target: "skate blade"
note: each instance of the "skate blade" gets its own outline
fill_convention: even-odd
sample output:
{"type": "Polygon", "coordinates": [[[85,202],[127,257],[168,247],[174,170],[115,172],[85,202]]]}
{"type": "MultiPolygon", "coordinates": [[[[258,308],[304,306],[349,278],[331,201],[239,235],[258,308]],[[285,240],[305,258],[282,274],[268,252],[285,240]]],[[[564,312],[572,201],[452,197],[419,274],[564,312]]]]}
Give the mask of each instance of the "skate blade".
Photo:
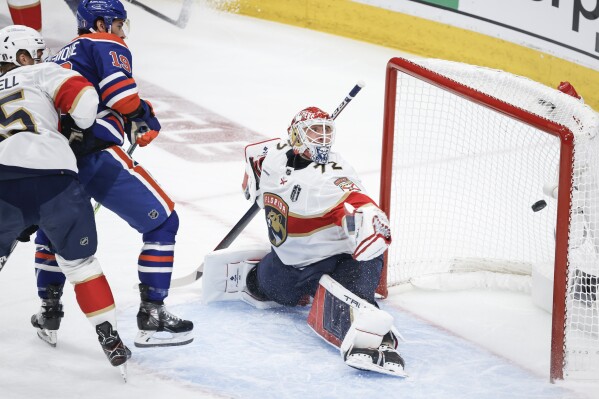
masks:
{"type": "Polygon", "coordinates": [[[120,374],[126,384],[127,381],[127,376],[128,378],[127,371],[127,363],[124,363],[118,366],[120,374]]]}
{"type": "Polygon", "coordinates": [[[181,333],[175,333],[148,331],[139,330],[137,335],[134,341],[134,345],[141,348],[173,346],[179,346],[186,345],[192,342],[195,339],[190,335],[192,331],[181,333]]]}
{"type": "Polygon", "coordinates": [[[349,357],[345,362],[348,366],[356,369],[368,371],[371,371],[396,377],[405,378],[409,376],[404,370],[399,367],[396,367],[392,369],[387,369],[381,366],[379,366],[366,359],[354,358],[349,357]]]}
{"type": "Polygon", "coordinates": [[[57,331],[55,330],[38,329],[37,334],[39,338],[53,347],[56,347],[57,343],[57,331]]]}

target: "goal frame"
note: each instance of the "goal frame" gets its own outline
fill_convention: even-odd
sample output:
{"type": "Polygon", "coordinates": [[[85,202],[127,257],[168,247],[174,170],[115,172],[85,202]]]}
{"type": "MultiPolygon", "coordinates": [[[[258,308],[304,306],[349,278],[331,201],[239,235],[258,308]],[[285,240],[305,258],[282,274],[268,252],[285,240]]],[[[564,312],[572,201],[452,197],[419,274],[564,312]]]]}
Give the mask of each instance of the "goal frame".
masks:
{"type": "MultiPolygon", "coordinates": [[[[534,114],[464,85],[403,58],[396,57],[389,60],[386,69],[384,112],[379,203],[382,210],[391,217],[391,189],[395,127],[395,113],[398,73],[404,73],[478,104],[485,106],[560,139],[559,182],[557,208],[555,257],[554,270],[552,327],[551,340],[550,373],[551,382],[563,378],[566,305],[566,297],[568,278],[568,248],[574,149],[574,134],[567,127],[534,114]]],[[[387,254],[385,254],[385,262],[377,293],[384,297],[388,296],[387,275],[387,254]]]]}

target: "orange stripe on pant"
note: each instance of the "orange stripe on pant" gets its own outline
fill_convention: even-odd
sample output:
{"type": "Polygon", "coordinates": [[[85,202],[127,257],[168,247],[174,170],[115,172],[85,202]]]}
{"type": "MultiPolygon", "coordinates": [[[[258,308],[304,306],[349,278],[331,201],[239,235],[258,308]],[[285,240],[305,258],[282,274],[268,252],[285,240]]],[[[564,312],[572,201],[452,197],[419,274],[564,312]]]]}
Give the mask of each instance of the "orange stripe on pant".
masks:
{"type": "Polygon", "coordinates": [[[114,308],[114,299],[109,285],[104,275],[100,275],[84,282],[78,283],[74,287],[77,301],[82,311],[89,317],[93,316],[100,313],[104,310],[109,310],[114,308]]]}
{"type": "Polygon", "coordinates": [[[113,146],[108,148],[108,150],[113,152],[117,156],[127,165],[128,169],[132,170],[144,180],[151,185],[156,192],[164,201],[168,207],[171,212],[174,210],[174,203],[147,171],[140,165],[134,166],[132,160],[122,148],[118,146],[113,146]]]}

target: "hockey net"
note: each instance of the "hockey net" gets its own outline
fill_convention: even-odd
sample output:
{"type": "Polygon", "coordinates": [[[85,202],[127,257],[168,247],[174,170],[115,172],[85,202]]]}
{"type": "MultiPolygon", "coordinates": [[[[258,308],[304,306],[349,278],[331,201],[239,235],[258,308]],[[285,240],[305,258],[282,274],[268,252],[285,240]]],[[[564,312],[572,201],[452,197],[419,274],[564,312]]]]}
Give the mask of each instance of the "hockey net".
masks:
{"type": "Polygon", "coordinates": [[[599,272],[599,119],[596,112],[575,98],[531,80],[502,71],[441,60],[410,60],[395,58],[388,62],[387,73],[380,204],[390,217],[393,242],[386,256],[386,269],[379,292],[386,297],[387,286],[437,281],[438,277],[481,271],[495,275],[529,275],[536,264],[551,264],[554,272],[550,379],[573,378],[599,379],[599,324],[596,277],[599,272]],[[543,185],[553,181],[560,182],[557,200],[543,195],[543,185]],[[541,199],[547,202],[546,208],[537,212],[531,211],[531,205],[541,199]]]}

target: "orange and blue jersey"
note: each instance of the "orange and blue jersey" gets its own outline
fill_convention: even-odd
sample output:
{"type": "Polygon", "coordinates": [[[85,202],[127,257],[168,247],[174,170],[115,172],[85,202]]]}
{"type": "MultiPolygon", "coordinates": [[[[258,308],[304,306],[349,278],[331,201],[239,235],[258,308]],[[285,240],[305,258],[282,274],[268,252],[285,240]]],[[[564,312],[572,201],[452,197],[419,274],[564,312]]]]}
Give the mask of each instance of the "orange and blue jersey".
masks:
{"type": "Polygon", "coordinates": [[[93,33],[79,36],[65,46],[54,56],[49,60],[66,68],[75,70],[85,77],[95,88],[100,98],[100,104],[98,108],[98,122],[93,128],[93,132],[96,137],[102,140],[120,145],[124,142],[124,124],[121,116],[134,112],[140,105],[140,99],[137,85],[132,75],[132,55],[124,41],[116,35],[109,33],[93,33]]]}

